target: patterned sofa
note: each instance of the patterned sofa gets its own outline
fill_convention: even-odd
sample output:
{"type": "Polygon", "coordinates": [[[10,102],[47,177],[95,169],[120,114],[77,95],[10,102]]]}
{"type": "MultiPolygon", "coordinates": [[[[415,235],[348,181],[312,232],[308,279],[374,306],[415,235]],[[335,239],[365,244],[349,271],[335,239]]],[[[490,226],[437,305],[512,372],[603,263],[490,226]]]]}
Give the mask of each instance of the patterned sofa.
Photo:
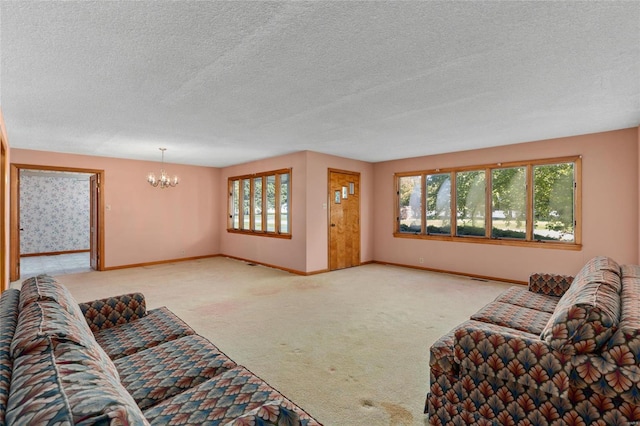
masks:
{"type": "Polygon", "coordinates": [[[596,257],[588,262],[575,277],[543,274],[532,274],[528,288],[513,286],[430,347],[430,387],[425,408],[431,425],[619,425],[640,424],[640,265],[620,266],[608,257],[596,257]]]}
{"type": "Polygon", "coordinates": [[[235,363],[166,308],[147,310],[143,295],[138,293],[78,304],[64,286],[47,276],[40,276],[24,281],[21,290],[7,289],[0,298],[0,425],[168,425],[319,425],[317,421],[251,372],[235,363]]]}

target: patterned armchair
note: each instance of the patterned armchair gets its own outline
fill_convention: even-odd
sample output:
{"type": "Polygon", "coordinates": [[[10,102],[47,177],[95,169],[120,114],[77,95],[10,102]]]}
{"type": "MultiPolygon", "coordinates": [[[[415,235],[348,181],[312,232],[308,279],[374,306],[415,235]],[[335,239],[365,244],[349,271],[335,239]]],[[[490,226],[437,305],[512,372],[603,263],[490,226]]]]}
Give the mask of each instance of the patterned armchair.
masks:
{"type": "Polygon", "coordinates": [[[432,425],[458,425],[467,424],[490,425],[622,425],[640,421],[640,266],[620,266],[608,257],[596,257],[588,262],[575,277],[541,274],[531,275],[528,288],[512,287],[434,344],[431,349],[431,383],[425,409],[432,425]]]}

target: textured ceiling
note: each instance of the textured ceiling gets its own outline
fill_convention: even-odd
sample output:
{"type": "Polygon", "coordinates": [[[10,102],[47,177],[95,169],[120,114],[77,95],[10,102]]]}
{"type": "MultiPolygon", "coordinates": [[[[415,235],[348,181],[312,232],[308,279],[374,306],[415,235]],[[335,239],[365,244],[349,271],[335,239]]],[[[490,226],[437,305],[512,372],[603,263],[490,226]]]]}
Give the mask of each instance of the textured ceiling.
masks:
{"type": "Polygon", "coordinates": [[[159,161],[159,147],[167,147],[166,162],[214,166],[225,166],[302,150],[309,150],[373,162],[631,127],[640,125],[640,2],[241,2],[93,2],[33,2],[1,0],[0,5],[0,99],[11,147],[159,161]]]}

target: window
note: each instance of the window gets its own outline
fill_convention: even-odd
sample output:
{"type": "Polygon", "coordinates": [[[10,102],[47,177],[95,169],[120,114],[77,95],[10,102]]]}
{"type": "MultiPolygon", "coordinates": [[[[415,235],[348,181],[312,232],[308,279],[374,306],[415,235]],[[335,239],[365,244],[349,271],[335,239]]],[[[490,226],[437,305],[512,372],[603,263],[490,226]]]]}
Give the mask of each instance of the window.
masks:
{"type": "Polygon", "coordinates": [[[510,245],[533,245],[559,248],[580,249],[580,157],[565,158],[468,167],[453,169],[396,174],[397,196],[397,210],[395,232],[396,237],[422,238],[510,245]]]}
{"type": "Polygon", "coordinates": [[[229,196],[228,231],[246,233],[257,235],[290,238],[291,234],[290,225],[290,209],[291,168],[275,171],[243,176],[233,177],[228,179],[229,196]]]}
{"type": "Polygon", "coordinates": [[[411,233],[420,233],[422,229],[421,210],[422,212],[421,191],[421,176],[407,176],[399,178],[400,196],[400,232],[411,233]]]}
{"type": "Polygon", "coordinates": [[[492,221],[491,236],[494,238],[508,238],[520,240],[526,240],[526,225],[527,221],[526,196],[526,167],[494,168],[491,173],[491,200],[492,204],[491,215],[492,221]]]}
{"type": "Polygon", "coordinates": [[[575,241],[574,228],[575,223],[574,210],[575,201],[574,196],[574,163],[569,163],[534,166],[533,170],[534,188],[534,238],[541,240],[557,240],[571,242],[575,241]]]}
{"type": "Polygon", "coordinates": [[[448,172],[447,174],[426,174],[427,220],[427,234],[432,235],[449,235],[451,231],[451,176],[448,172]]]}
{"type": "Polygon", "coordinates": [[[486,213],[485,208],[486,191],[484,171],[456,172],[456,235],[461,236],[485,236],[486,213]]]}

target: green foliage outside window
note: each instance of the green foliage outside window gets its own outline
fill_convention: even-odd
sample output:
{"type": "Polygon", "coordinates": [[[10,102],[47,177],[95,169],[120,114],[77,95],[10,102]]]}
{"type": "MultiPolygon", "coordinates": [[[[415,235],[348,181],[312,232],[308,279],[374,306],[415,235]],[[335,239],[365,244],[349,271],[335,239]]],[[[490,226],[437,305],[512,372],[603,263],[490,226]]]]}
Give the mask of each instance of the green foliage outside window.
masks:
{"type": "Polygon", "coordinates": [[[576,168],[577,158],[572,160],[549,163],[542,161],[501,166],[495,165],[457,171],[431,173],[427,172],[406,176],[397,176],[399,213],[396,232],[424,235],[436,235],[467,237],[482,237],[526,241],[553,241],[575,243],[576,168]],[[451,208],[452,184],[455,180],[455,206],[451,208]],[[454,212],[456,227],[452,234],[452,212],[454,212]],[[533,187],[531,197],[527,196],[529,181],[533,187]],[[527,233],[528,227],[534,230],[530,238],[527,233]],[[421,205],[424,198],[425,206],[421,205]]]}

